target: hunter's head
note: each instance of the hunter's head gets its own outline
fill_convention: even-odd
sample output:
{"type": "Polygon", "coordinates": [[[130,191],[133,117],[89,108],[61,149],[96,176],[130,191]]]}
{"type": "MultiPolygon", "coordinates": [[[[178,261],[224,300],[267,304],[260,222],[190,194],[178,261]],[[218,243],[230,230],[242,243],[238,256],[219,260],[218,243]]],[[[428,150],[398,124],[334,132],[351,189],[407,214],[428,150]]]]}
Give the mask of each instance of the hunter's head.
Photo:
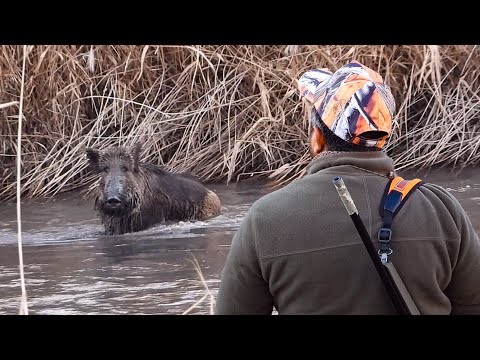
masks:
{"type": "Polygon", "coordinates": [[[312,106],[310,118],[309,135],[310,149],[311,153],[314,157],[325,150],[334,151],[377,151],[381,150],[391,132],[392,126],[392,119],[395,114],[395,100],[389,88],[378,73],[356,61],[354,61],[340,68],[334,73],[327,69],[317,69],[309,70],[300,77],[298,86],[300,93],[312,106]]]}

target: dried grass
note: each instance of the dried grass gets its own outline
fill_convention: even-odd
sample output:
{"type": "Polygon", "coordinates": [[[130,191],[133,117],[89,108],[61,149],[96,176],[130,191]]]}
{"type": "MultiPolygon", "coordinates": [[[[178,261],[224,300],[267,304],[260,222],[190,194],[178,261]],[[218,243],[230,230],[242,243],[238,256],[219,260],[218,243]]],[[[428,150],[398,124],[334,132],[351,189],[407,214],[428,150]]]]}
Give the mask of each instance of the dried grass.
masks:
{"type": "MultiPolygon", "coordinates": [[[[295,46],[30,46],[26,72],[24,107],[25,125],[23,129],[21,195],[26,198],[50,196],[77,188],[91,189],[97,178],[88,173],[84,149],[89,146],[102,148],[116,144],[131,145],[143,141],[142,159],[166,166],[177,171],[191,171],[207,182],[231,182],[255,175],[281,183],[299,177],[309,160],[306,141],[307,125],[307,108],[298,96],[296,80],[302,72],[314,66],[336,68],[355,58],[380,72],[393,89],[399,110],[394,123],[395,131],[385,150],[394,158],[398,169],[451,165],[458,167],[477,164],[480,159],[479,111],[480,101],[478,88],[480,64],[477,46],[345,46],[295,46]]],[[[22,46],[0,46],[0,109],[0,199],[7,200],[16,196],[15,157],[18,116],[14,102],[19,101],[22,57],[22,46]]]]}
{"type": "Polygon", "coordinates": [[[21,198],[20,194],[21,190],[21,149],[23,113],[25,68],[27,55],[27,48],[25,45],[23,48],[22,75],[21,80],[21,88],[18,115],[17,147],[19,149],[17,157],[17,197],[17,235],[19,259],[19,266],[21,289],[21,294],[19,315],[28,315],[28,306],[26,290],[24,273],[23,256],[21,218],[21,198]]]}
{"type": "Polygon", "coordinates": [[[196,258],[194,256],[192,260],[189,259],[192,263],[198,276],[200,281],[204,288],[205,294],[196,302],[187,309],[180,315],[186,315],[190,313],[208,298],[210,300],[209,313],[210,315],[214,315],[215,305],[215,297],[210,290],[202,272],[199,264],[196,258]]]}

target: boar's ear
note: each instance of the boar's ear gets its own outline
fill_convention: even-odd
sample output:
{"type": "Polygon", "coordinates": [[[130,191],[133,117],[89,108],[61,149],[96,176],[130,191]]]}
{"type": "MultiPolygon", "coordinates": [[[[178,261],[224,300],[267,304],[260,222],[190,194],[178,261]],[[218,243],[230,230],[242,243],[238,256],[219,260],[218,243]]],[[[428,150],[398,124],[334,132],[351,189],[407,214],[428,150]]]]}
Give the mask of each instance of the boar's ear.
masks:
{"type": "Polygon", "coordinates": [[[90,168],[92,172],[99,172],[99,151],[95,149],[88,148],[84,151],[86,151],[86,154],[87,158],[89,161],[90,168]]]}
{"type": "Polygon", "coordinates": [[[139,142],[135,144],[132,150],[133,166],[134,164],[134,171],[138,171],[139,167],[140,155],[142,145],[139,142]]]}

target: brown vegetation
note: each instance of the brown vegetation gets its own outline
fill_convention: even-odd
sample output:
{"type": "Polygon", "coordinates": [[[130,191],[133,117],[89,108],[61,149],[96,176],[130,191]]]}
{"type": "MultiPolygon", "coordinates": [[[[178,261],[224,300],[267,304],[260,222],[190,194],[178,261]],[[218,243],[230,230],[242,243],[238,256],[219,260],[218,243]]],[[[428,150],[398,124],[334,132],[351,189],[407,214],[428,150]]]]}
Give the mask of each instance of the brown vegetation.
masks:
{"type": "MultiPolygon", "coordinates": [[[[252,175],[267,177],[282,182],[298,177],[309,160],[306,144],[307,108],[298,95],[296,80],[302,72],[313,67],[328,67],[333,70],[355,58],[379,72],[391,86],[397,101],[398,114],[395,119],[394,133],[385,150],[395,159],[397,169],[438,165],[464,166],[477,164],[480,159],[479,114],[480,110],[478,49],[474,46],[341,46],[30,46],[26,66],[23,111],[24,116],[22,140],[22,197],[48,196],[81,187],[92,189],[97,178],[88,172],[84,149],[88,147],[104,148],[113,145],[131,146],[140,141],[144,144],[141,160],[164,165],[176,171],[190,171],[205,181],[236,181],[252,175]]],[[[10,199],[16,196],[16,142],[23,55],[22,46],[0,46],[0,199],[10,199]]]]}

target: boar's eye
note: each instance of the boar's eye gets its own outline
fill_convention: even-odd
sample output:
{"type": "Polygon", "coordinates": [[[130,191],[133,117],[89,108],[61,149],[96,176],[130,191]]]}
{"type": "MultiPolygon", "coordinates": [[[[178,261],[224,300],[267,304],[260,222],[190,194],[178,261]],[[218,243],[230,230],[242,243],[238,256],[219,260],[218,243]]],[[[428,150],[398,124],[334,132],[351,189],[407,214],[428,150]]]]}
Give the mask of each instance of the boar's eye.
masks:
{"type": "Polygon", "coordinates": [[[126,166],[122,166],[122,170],[123,172],[127,172],[129,170],[126,166]]]}
{"type": "Polygon", "coordinates": [[[110,169],[107,165],[106,167],[104,167],[103,171],[106,173],[108,173],[110,169]]]}

